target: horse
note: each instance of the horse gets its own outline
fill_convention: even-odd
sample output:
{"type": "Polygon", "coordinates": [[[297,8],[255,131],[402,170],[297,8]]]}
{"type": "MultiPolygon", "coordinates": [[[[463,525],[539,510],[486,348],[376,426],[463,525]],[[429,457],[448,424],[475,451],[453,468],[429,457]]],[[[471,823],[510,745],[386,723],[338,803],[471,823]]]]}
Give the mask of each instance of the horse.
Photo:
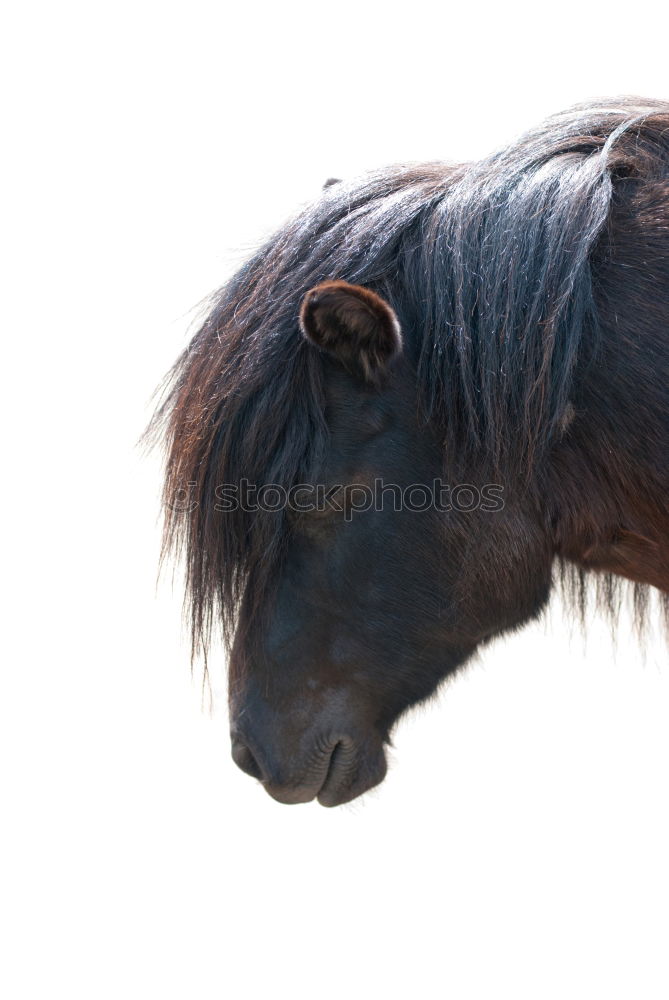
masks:
{"type": "Polygon", "coordinates": [[[213,640],[227,649],[232,757],[279,802],[337,806],[382,782],[392,730],[400,715],[427,698],[490,640],[538,617],[555,587],[562,585],[576,611],[592,578],[608,608],[631,586],[641,616],[652,594],[666,616],[669,598],[669,102],[625,97],[582,104],[550,118],[477,163],[400,164],[348,180],[331,180],[215,293],[199,329],[168,375],[149,432],[166,449],[164,553],[183,559],[194,655],[206,654],[213,640]]]}

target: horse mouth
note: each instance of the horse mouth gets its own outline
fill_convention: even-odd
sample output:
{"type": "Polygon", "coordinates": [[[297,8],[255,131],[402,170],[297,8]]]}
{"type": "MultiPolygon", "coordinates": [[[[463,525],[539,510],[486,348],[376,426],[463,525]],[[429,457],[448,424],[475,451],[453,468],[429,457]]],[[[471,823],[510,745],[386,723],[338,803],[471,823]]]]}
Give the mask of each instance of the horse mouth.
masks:
{"type": "Polygon", "coordinates": [[[387,763],[382,746],[371,753],[361,754],[349,740],[340,740],[335,746],[331,755],[325,779],[316,797],[321,806],[332,807],[344,804],[353,800],[380,783],[385,777],[387,770],[387,763]]]}
{"type": "Polygon", "coordinates": [[[260,779],[265,791],[278,802],[289,805],[305,803],[317,800],[320,805],[327,807],[342,805],[360,796],[381,782],[386,775],[387,765],[383,746],[362,749],[358,747],[349,739],[344,738],[336,742],[329,758],[322,781],[285,784],[276,784],[271,781],[260,779]]]}

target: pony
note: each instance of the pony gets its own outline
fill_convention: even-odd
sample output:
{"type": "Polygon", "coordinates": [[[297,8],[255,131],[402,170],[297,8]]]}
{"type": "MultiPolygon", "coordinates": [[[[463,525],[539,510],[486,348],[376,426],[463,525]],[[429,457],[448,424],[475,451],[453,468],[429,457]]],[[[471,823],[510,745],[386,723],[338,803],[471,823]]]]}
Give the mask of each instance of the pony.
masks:
{"type": "Polygon", "coordinates": [[[383,780],[392,727],[403,712],[422,701],[491,639],[539,616],[555,585],[564,584],[573,608],[582,608],[588,580],[595,577],[605,607],[615,608],[624,580],[631,581],[640,617],[654,588],[666,614],[669,595],[669,102],[628,97],[583,104],[552,117],[479,162],[396,165],[350,180],[329,180],[317,197],[267,241],[213,297],[201,326],[167,377],[148,433],[166,449],[164,554],[183,559],[194,655],[205,654],[214,640],[227,648],[232,752],[235,762],[281,803],[345,804],[383,780]]]}

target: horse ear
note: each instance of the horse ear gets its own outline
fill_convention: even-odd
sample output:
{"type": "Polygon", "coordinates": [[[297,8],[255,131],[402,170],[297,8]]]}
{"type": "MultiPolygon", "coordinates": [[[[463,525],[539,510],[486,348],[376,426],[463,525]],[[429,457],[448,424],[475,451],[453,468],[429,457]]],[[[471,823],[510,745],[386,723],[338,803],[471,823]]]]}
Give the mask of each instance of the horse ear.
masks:
{"type": "Polygon", "coordinates": [[[400,328],[395,312],[380,296],[365,288],[342,281],[327,281],[309,290],[303,298],[300,310],[300,326],[305,338],[337,359],[344,367],[359,374],[368,382],[378,382],[385,372],[392,358],[400,352],[402,344],[400,328]]]}

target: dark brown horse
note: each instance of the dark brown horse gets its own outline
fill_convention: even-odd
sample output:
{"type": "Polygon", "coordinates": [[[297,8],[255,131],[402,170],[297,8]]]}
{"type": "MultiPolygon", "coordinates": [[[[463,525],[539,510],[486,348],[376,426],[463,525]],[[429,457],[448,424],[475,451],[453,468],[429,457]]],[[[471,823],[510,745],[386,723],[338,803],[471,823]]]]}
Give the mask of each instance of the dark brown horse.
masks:
{"type": "Polygon", "coordinates": [[[500,152],[475,164],[393,167],[350,182],[329,182],[318,200],[277,233],[215,297],[209,315],[172,371],[152,430],[167,442],[166,548],[184,552],[195,651],[206,651],[214,625],[229,645],[233,757],[281,802],[344,803],[383,780],[384,746],[400,713],[428,696],[485,641],[540,614],[556,579],[567,580],[576,606],[591,569],[610,606],[615,604],[621,577],[634,581],[639,609],[653,586],[666,607],[669,576],[669,103],[627,98],[581,106],[552,118],[500,152]]]}

